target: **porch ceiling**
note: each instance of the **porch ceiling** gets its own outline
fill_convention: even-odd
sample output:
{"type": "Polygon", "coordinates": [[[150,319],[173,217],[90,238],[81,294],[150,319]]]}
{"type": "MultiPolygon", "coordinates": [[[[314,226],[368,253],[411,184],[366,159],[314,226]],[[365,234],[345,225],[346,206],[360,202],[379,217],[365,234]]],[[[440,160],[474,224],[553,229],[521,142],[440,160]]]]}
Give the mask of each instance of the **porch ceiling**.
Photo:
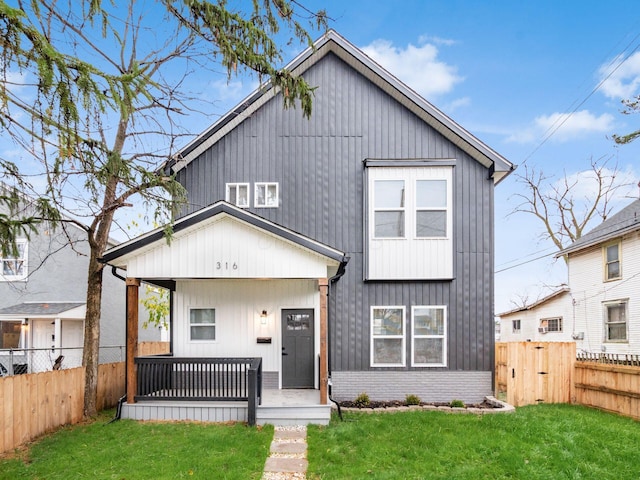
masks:
{"type": "Polygon", "coordinates": [[[235,207],[225,202],[220,202],[180,220],[174,226],[174,234],[169,245],[159,229],[108,251],[102,260],[106,263],[127,270],[127,277],[164,279],[209,278],[321,278],[334,275],[347,261],[344,253],[235,207]]]}

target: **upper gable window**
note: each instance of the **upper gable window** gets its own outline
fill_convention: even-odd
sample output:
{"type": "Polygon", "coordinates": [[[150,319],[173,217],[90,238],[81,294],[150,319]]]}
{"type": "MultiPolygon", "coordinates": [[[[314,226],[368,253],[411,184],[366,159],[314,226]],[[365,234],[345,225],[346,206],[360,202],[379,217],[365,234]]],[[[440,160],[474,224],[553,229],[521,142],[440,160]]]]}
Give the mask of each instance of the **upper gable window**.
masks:
{"type": "Polygon", "coordinates": [[[255,185],[255,191],[254,195],[256,208],[274,208],[279,206],[279,200],[278,183],[270,182],[272,183],[264,182],[257,182],[255,185]]]}
{"type": "Polygon", "coordinates": [[[242,208],[246,208],[250,206],[249,191],[249,183],[226,183],[226,201],[232,204],[242,208]]]}
{"type": "Polygon", "coordinates": [[[379,167],[373,160],[366,170],[367,184],[365,203],[367,207],[366,279],[398,280],[403,279],[453,279],[453,160],[443,164],[425,165],[396,165],[390,161],[379,167]]]}
{"type": "Polygon", "coordinates": [[[11,252],[3,258],[0,253],[0,280],[5,281],[17,281],[26,279],[28,274],[27,262],[28,250],[28,244],[26,239],[20,239],[16,241],[17,252],[11,252]]]}
{"type": "Polygon", "coordinates": [[[622,278],[620,260],[620,242],[615,242],[617,243],[607,245],[603,247],[604,263],[604,281],[616,280],[622,278]]]}

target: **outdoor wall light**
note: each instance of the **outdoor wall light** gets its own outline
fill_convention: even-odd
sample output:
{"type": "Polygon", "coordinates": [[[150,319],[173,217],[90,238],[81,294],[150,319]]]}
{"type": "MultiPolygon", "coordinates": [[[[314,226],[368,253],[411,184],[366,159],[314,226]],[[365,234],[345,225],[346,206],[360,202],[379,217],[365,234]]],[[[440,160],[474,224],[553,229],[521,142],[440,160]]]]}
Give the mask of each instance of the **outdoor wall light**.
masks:
{"type": "Polygon", "coordinates": [[[260,315],[262,324],[266,324],[267,322],[267,310],[262,310],[261,314],[260,315]]]}

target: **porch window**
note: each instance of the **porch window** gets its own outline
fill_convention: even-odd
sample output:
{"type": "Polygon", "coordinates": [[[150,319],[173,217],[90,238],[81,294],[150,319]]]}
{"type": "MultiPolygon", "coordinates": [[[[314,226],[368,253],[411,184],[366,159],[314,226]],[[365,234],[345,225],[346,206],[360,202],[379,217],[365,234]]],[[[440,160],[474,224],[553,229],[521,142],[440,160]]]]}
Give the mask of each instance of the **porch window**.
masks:
{"type": "Polygon", "coordinates": [[[371,366],[405,366],[405,340],[404,329],[405,307],[401,306],[375,306],[371,308],[371,366]]]}
{"type": "Polygon", "coordinates": [[[620,257],[620,242],[608,245],[603,248],[605,281],[616,280],[621,278],[620,257]]]}
{"type": "Polygon", "coordinates": [[[4,258],[0,252],[0,281],[14,281],[26,279],[28,274],[27,263],[28,247],[27,240],[23,239],[16,240],[16,252],[9,252],[4,258]]]}
{"type": "Polygon", "coordinates": [[[190,311],[190,341],[212,341],[216,340],[216,330],[215,309],[211,308],[192,308],[190,311]]]}
{"type": "Polygon", "coordinates": [[[627,300],[620,300],[622,301],[608,302],[604,304],[604,319],[605,341],[610,342],[628,342],[627,331],[627,300]]]}
{"type": "Polygon", "coordinates": [[[255,198],[255,208],[273,208],[278,207],[279,203],[278,190],[278,183],[257,182],[255,185],[255,190],[254,194],[255,198]]]}
{"type": "Polygon", "coordinates": [[[446,366],[446,306],[414,306],[412,309],[412,324],[413,336],[412,340],[413,366],[446,366]]]}
{"type": "Polygon", "coordinates": [[[226,183],[226,201],[232,204],[242,208],[247,208],[250,206],[249,193],[249,183],[226,183]]]}

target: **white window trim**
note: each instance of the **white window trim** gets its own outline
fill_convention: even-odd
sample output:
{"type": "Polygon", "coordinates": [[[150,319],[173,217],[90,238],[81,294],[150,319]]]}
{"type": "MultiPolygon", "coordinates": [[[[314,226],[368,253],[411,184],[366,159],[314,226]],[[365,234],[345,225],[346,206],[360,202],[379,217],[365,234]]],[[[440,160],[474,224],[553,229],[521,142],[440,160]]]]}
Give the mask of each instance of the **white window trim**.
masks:
{"type": "Polygon", "coordinates": [[[238,207],[242,208],[246,208],[250,207],[251,203],[250,196],[250,183],[226,183],[226,190],[225,197],[226,201],[233,204],[238,207]],[[241,204],[234,202],[230,201],[230,187],[242,188],[246,188],[247,194],[247,200],[246,204],[241,204]]]}
{"type": "Polygon", "coordinates": [[[451,198],[450,191],[451,187],[449,178],[416,178],[413,187],[413,197],[414,195],[412,214],[413,212],[413,239],[418,241],[425,240],[446,240],[451,238],[451,223],[452,219],[451,210],[451,198]],[[446,203],[444,207],[419,207],[417,198],[418,192],[418,181],[445,181],[445,201],[446,203]],[[417,234],[418,227],[417,216],[420,211],[431,212],[445,212],[445,236],[430,236],[419,237],[417,234]]]}
{"type": "Polygon", "coordinates": [[[603,309],[603,343],[622,344],[629,343],[629,298],[623,299],[607,301],[602,303],[603,309]],[[613,305],[624,305],[625,319],[625,339],[614,339],[612,340],[607,338],[607,325],[610,323],[623,323],[621,322],[609,322],[608,311],[607,307],[613,305]]]}
{"type": "Polygon", "coordinates": [[[512,325],[512,333],[515,334],[520,334],[521,332],[522,325],[521,324],[521,319],[513,319],[512,321],[511,319],[512,325]],[[518,322],[518,327],[516,330],[515,326],[515,322],[518,322]]]}
{"type": "Polygon", "coordinates": [[[447,335],[448,313],[447,305],[419,305],[417,306],[412,306],[411,331],[412,338],[411,345],[411,352],[412,366],[421,367],[447,367],[447,335]],[[415,335],[415,310],[424,308],[435,309],[443,309],[443,327],[444,335],[415,335]],[[443,339],[443,355],[441,363],[420,363],[414,362],[415,356],[415,339],[427,338],[432,338],[443,339]]]}
{"type": "Polygon", "coordinates": [[[602,249],[603,255],[603,281],[608,282],[617,281],[622,279],[622,244],[621,240],[616,240],[618,241],[610,242],[604,245],[602,249]],[[616,277],[608,278],[608,271],[609,263],[607,259],[607,248],[616,245],[618,250],[618,256],[617,260],[618,264],[618,276],[616,277]]]}
{"type": "Polygon", "coordinates": [[[403,178],[385,178],[383,179],[375,179],[372,184],[373,188],[371,203],[372,213],[372,239],[377,240],[407,240],[407,194],[406,196],[407,188],[407,179],[403,178]],[[402,182],[404,190],[404,205],[395,207],[376,207],[375,188],[377,182],[402,182]],[[404,235],[402,236],[388,237],[380,237],[376,236],[376,229],[375,220],[377,212],[402,212],[403,218],[403,229],[404,235]]]}
{"type": "Polygon", "coordinates": [[[218,342],[219,334],[217,311],[215,307],[209,306],[193,306],[188,308],[187,316],[188,322],[188,335],[189,343],[200,343],[198,344],[207,343],[209,344],[218,342]],[[202,324],[191,324],[191,310],[214,310],[214,323],[202,324]],[[215,330],[215,339],[212,340],[208,339],[192,339],[191,334],[191,326],[214,326],[215,330]]]}
{"type": "MultiPolygon", "coordinates": [[[[278,208],[280,203],[279,192],[279,186],[278,182],[256,182],[254,185],[254,208],[278,208]],[[266,187],[265,188],[265,192],[269,186],[275,186],[276,193],[275,198],[275,205],[267,205],[266,203],[263,205],[259,204],[258,201],[259,196],[258,193],[258,188],[262,186],[266,187]]],[[[266,195],[265,200],[266,202],[266,195]]]]}
{"type": "Polygon", "coordinates": [[[9,258],[5,259],[0,255],[0,281],[5,282],[22,281],[26,281],[28,274],[28,270],[29,244],[27,239],[21,238],[16,240],[16,244],[20,245],[24,245],[23,264],[23,273],[20,275],[4,275],[4,263],[17,260],[14,258],[9,258]]]}
{"type": "Polygon", "coordinates": [[[370,367],[402,367],[406,366],[406,310],[405,306],[393,306],[378,305],[370,307],[370,367]],[[374,335],[374,324],[373,320],[374,316],[374,309],[398,309],[402,311],[402,335],[374,335]],[[374,357],[375,350],[374,347],[374,339],[401,339],[402,339],[401,363],[374,363],[374,357]]]}
{"type": "Polygon", "coordinates": [[[563,317],[560,316],[550,317],[541,318],[538,325],[542,328],[546,328],[546,333],[563,333],[564,327],[563,317]],[[549,327],[549,321],[557,319],[559,330],[551,330],[549,327]]]}

